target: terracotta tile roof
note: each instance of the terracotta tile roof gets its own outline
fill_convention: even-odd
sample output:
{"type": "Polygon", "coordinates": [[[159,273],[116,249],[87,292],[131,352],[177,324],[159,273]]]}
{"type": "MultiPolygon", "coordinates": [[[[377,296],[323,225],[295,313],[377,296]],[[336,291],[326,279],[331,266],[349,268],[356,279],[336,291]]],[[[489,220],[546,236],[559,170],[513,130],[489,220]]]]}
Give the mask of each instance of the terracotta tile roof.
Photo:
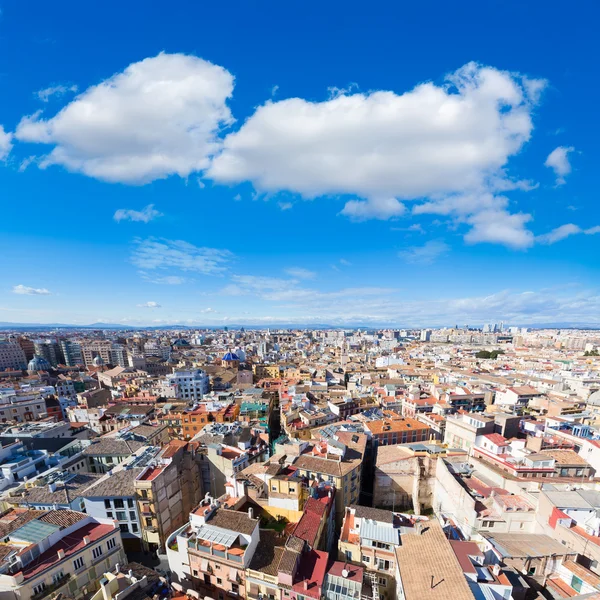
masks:
{"type": "Polygon", "coordinates": [[[17,508],[0,517],[0,538],[7,537],[12,532],[26,524],[32,520],[38,518],[46,513],[46,511],[36,510],[30,510],[21,508],[17,508]]]}
{"type": "Polygon", "coordinates": [[[221,508],[217,508],[207,521],[208,524],[226,529],[243,534],[250,535],[254,530],[259,521],[258,519],[249,517],[247,513],[221,508]]]}
{"type": "Polygon", "coordinates": [[[402,536],[402,544],[395,548],[396,556],[406,600],[420,600],[425,597],[429,600],[475,600],[457,558],[437,521],[430,521],[423,524],[422,533],[407,534],[402,536]]]}
{"type": "Polygon", "coordinates": [[[37,520],[60,526],[62,528],[67,528],[88,517],[85,513],[68,510],[53,510],[49,511],[44,511],[44,514],[37,520]]]}
{"type": "Polygon", "coordinates": [[[269,575],[276,576],[277,574],[280,561],[285,551],[280,539],[278,533],[272,530],[260,530],[260,540],[248,568],[252,570],[259,571],[269,575]]]}

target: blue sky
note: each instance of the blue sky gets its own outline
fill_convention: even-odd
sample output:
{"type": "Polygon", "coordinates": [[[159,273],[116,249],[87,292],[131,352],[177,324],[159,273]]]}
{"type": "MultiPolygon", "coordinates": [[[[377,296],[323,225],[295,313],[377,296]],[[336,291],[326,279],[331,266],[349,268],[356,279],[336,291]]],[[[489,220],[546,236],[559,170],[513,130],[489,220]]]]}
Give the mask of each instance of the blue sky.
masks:
{"type": "Polygon", "coordinates": [[[598,147],[596,31],[600,8],[590,0],[565,9],[565,3],[479,2],[446,3],[338,2],[103,2],[17,2],[0,2],[1,78],[0,186],[2,195],[0,321],[25,323],[224,324],[299,323],[431,325],[501,321],[512,323],[596,323],[600,320],[599,269],[598,147]]]}

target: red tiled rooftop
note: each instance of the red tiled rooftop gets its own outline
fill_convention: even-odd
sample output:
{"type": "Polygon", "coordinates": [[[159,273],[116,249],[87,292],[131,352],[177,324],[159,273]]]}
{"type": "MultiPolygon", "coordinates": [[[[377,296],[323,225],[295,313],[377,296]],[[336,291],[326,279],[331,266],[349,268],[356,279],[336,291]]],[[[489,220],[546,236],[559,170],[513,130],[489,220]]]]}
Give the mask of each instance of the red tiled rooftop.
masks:
{"type": "Polygon", "coordinates": [[[328,555],[325,551],[312,550],[302,555],[298,571],[296,580],[292,587],[296,593],[316,599],[320,599],[328,560],[328,555]]]}
{"type": "Polygon", "coordinates": [[[294,535],[299,538],[304,540],[312,547],[316,546],[317,536],[321,522],[321,517],[317,514],[313,512],[307,512],[305,511],[294,529],[294,535]]]}
{"type": "Polygon", "coordinates": [[[63,550],[65,554],[65,558],[61,560],[67,560],[81,551],[85,546],[83,539],[87,536],[90,540],[90,545],[115,531],[114,525],[101,524],[93,522],[87,524],[64,537],[24,568],[22,572],[25,579],[33,578],[47,569],[60,562],[58,558],[58,551],[63,550]]]}

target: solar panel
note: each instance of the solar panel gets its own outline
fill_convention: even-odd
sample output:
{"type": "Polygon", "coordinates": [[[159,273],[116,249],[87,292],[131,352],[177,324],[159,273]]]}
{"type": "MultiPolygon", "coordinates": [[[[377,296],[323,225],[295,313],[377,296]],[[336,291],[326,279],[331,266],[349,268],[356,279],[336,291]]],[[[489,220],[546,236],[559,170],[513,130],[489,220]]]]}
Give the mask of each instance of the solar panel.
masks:
{"type": "Polygon", "coordinates": [[[205,525],[204,525],[196,533],[197,538],[200,539],[228,547],[231,547],[239,535],[236,533],[229,532],[205,525]]]}

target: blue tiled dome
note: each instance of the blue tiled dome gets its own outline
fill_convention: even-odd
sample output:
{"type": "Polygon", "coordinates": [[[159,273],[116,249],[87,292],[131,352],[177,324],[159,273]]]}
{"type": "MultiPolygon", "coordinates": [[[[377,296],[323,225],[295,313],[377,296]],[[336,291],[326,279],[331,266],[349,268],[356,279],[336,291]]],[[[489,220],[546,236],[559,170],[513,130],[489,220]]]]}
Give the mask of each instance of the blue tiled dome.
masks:
{"type": "Polygon", "coordinates": [[[27,367],[29,371],[40,371],[49,370],[50,366],[49,362],[41,356],[35,355],[29,362],[27,367]]]}
{"type": "Polygon", "coordinates": [[[222,360],[225,361],[240,361],[240,359],[238,355],[234,353],[230,352],[228,352],[223,356],[222,360]]]}

